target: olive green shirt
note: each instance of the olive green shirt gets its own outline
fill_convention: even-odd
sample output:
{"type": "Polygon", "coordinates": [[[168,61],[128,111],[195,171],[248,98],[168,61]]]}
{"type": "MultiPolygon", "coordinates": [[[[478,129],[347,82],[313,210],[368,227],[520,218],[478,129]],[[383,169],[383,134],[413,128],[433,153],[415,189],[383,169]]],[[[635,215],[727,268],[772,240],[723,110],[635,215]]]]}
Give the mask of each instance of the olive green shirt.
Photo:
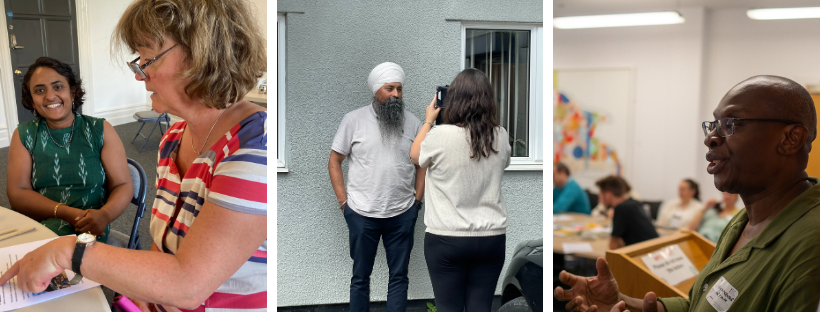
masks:
{"type": "Polygon", "coordinates": [[[749,219],[745,209],[741,210],[729,223],[722,233],[711,258],[701,271],[689,293],[689,299],[678,297],[660,299],[667,311],[717,311],[706,299],[713,286],[723,277],[738,292],[728,311],[817,311],[820,294],[820,184],[818,179],[810,178],[813,187],[800,195],[779,212],[760,234],[730,256],[728,256],[740,236],[749,219]]]}

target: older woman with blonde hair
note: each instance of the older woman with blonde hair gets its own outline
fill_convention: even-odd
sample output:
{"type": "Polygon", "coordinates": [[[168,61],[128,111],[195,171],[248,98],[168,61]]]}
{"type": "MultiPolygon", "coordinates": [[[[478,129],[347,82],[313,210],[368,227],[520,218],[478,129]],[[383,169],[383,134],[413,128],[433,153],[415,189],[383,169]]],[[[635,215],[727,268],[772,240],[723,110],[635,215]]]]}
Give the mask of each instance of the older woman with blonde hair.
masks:
{"type": "Polygon", "coordinates": [[[31,292],[43,291],[52,277],[69,269],[129,297],[144,310],[175,311],[216,308],[221,311],[266,308],[267,277],[266,264],[266,220],[267,208],[266,185],[266,110],[242,99],[266,70],[265,41],[250,17],[251,13],[244,0],[138,0],[129,6],[120,20],[112,37],[116,47],[124,47],[140,56],[128,64],[138,81],[144,82],[156,111],[179,116],[184,120],[173,125],[161,140],[157,173],[157,195],[153,205],[150,231],[154,239],[151,251],[128,250],[99,243],[88,243],[88,234],[59,238],[28,254],[9,269],[0,279],[3,284],[16,274],[20,290],[31,292]]]}

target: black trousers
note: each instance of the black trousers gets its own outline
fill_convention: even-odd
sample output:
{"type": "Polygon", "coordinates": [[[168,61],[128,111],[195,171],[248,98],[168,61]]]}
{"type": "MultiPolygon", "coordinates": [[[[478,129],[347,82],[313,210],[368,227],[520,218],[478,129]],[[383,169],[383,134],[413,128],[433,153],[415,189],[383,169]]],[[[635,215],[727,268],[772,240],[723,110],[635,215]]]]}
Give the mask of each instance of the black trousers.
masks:
{"type": "Polygon", "coordinates": [[[483,237],[456,237],[435,235],[430,233],[425,233],[424,249],[425,257],[433,288],[437,311],[442,312],[490,312],[494,293],[505,258],[505,245],[506,235],[483,237]]]}

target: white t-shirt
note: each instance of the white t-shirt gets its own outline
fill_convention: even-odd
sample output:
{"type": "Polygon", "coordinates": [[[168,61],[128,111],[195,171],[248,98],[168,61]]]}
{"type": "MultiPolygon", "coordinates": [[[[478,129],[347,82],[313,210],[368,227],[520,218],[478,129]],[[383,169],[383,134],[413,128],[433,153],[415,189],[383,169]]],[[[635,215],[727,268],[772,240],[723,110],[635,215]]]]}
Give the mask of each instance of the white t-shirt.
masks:
{"type": "Polygon", "coordinates": [[[703,208],[703,204],[699,201],[693,198],[689,202],[682,210],[681,207],[682,207],[680,198],[675,198],[665,201],[660,207],[655,225],[666,228],[687,229],[692,220],[703,208]]]}
{"type": "Polygon", "coordinates": [[[511,148],[507,131],[501,127],[496,128],[496,137],[492,145],[498,153],[491,153],[489,157],[481,157],[478,161],[470,158],[471,152],[468,129],[453,125],[438,125],[428,132],[420,147],[419,166],[427,168],[425,183],[425,211],[424,220],[427,227],[426,232],[437,235],[448,236],[491,236],[505,234],[507,225],[507,212],[501,189],[501,183],[505,168],[510,165],[511,148]]]}
{"type": "Polygon", "coordinates": [[[334,138],[331,149],[348,157],[347,194],[347,205],[360,215],[375,218],[389,218],[403,213],[413,205],[415,198],[414,180],[416,171],[415,166],[409,158],[410,149],[421,126],[422,122],[412,114],[406,111],[402,138],[394,145],[383,144],[375,111],[372,104],[350,112],[345,115],[334,138]]]}

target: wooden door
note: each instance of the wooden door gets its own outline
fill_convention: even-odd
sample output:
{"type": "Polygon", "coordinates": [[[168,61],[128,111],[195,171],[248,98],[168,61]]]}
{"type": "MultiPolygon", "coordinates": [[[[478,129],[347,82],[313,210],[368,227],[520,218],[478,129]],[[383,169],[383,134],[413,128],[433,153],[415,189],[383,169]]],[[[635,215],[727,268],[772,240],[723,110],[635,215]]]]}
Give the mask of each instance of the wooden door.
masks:
{"type": "MultiPolygon", "coordinates": [[[[812,144],[812,149],[809,155],[809,159],[808,164],[806,171],[810,177],[820,177],[820,140],[816,139],[812,144]]],[[[816,111],[820,111],[820,94],[811,94],[813,100],[816,108],[816,111]]]]}

